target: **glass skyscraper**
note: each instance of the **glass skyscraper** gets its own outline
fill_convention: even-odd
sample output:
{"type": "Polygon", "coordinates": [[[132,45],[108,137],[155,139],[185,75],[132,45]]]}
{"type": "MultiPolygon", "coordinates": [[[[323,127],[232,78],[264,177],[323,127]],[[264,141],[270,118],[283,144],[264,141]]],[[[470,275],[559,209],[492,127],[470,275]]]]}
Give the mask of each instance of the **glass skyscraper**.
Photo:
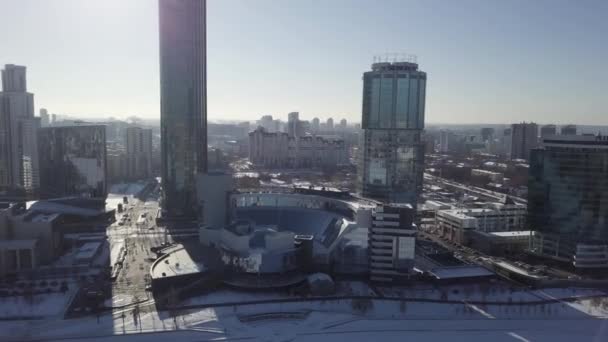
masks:
{"type": "Polygon", "coordinates": [[[415,207],[418,195],[421,191],[424,166],[424,145],[420,138],[424,127],[426,73],[418,70],[418,64],[410,61],[404,62],[390,62],[374,63],[371,70],[363,74],[363,91],[362,130],[358,168],[358,191],[364,196],[387,202],[400,203],[409,203],[415,207]]]}
{"type": "Polygon", "coordinates": [[[99,198],[105,198],[107,193],[107,172],[106,127],[102,125],[84,125],[80,126],[48,127],[38,129],[38,145],[40,165],[40,197],[45,198],[53,198],[69,196],[75,196],[99,198]]]}
{"type": "Polygon", "coordinates": [[[530,173],[528,195],[528,222],[530,229],[535,231],[532,240],[531,251],[539,255],[573,263],[578,268],[608,267],[608,137],[596,136],[551,136],[543,140],[541,148],[532,150],[530,160],[530,173]]]}
{"type": "Polygon", "coordinates": [[[198,211],[196,196],[196,173],[207,171],[206,76],[206,0],[159,0],[160,62],[161,104],[161,143],[162,165],[161,170],[163,194],[162,205],[165,217],[195,217],[198,211]]]}

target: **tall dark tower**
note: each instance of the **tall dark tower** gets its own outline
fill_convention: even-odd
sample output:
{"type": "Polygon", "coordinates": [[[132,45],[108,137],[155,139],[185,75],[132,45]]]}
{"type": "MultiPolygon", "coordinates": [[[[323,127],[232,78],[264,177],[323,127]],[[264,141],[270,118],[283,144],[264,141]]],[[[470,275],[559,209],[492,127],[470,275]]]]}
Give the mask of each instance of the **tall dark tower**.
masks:
{"type": "Polygon", "coordinates": [[[162,204],[164,215],[170,217],[193,217],[197,216],[196,177],[197,173],[207,171],[207,124],[206,101],[206,0],[159,0],[160,72],[161,118],[161,165],[163,194],[162,204]]]}
{"type": "Polygon", "coordinates": [[[425,95],[427,74],[419,69],[414,56],[400,55],[393,58],[389,56],[377,58],[371,69],[363,74],[362,140],[359,154],[358,175],[358,190],[363,196],[373,198],[388,203],[407,203],[416,208],[417,199],[422,189],[424,162],[424,145],[421,138],[425,120],[425,95]]]}

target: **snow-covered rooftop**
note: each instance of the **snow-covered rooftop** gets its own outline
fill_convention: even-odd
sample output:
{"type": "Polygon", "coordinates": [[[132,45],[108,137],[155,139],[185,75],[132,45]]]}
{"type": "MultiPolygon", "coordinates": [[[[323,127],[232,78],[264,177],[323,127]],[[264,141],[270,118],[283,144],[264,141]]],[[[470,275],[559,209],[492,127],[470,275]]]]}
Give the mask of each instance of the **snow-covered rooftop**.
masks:
{"type": "Polygon", "coordinates": [[[156,279],[165,277],[183,275],[197,273],[205,271],[206,269],[202,262],[195,261],[185,248],[182,247],[162,257],[155,262],[152,267],[151,274],[152,278],[156,279]]]}
{"type": "Polygon", "coordinates": [[[429,273],[434,276],[438,279],[452,279],[461,278],[484,277],[492,276],[495,274],[487,269],[481,266],[467,265],[462,266],[457,266],[436,268],[432,269],[429,273]]]}
{"type": "Polygon", "coordinates": [[[500,237],[524,237],[529,236],[531,235],[531,231],[527,230],[528,231],[514,231],[496,232],[492,232],[488,233],[488,234],[500,237]]]}

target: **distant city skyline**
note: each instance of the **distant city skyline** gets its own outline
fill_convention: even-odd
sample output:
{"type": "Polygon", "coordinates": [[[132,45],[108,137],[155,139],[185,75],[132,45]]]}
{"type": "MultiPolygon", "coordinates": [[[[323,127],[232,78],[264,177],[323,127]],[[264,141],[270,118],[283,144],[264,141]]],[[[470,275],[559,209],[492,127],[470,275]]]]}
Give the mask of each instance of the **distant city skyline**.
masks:
{"type": "MultiPolygon", "coordinates": [[[[210,0],[208,4],[208,116],[210,120],[257,120],[261,115],[270,114],[285,120],[288,112],[299,111],[302,119],[322,118],[347,119],[349,123],[361,121],[361,73],[369,69],[375,55],[391,52],[405,52],[417,55],[419,66],[428,73],[426,123],[511,123],[525,120],[546,123],[608,124],[606,93],[608,81],[608,70],[603,64],[608,58],[608,46],[601,44],[608,29],[604,16],[608,11],[608,3],[603,1],[570,2],[566,1],[466,1],[455,3],[440,1],[421,2],[389,0],[374,2],[358,0],[312,1],[228,0],[224,1],[210,0]]],[[[11,63],[28,67],[28,91],[35,94],[36,109],[47,108],[49,112],[86,118],[127,117],[135,115],[145,119],[160,118],[157,2],[144,0],[94,2],[73,0],[23,1],[0,0],[0,11],[6,14],[0,22],[0,65],[11,63]]]]}

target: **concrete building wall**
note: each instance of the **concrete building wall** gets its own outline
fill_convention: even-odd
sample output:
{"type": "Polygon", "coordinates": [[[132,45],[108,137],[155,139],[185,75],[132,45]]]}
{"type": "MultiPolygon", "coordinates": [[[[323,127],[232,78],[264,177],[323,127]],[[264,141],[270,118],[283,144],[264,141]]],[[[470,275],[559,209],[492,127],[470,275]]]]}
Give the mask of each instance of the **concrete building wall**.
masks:
{"type": "Polygon", "coordinates": [[[199,204],[201,208],[202,219],[203,225],[218,228],[224,227],[228,223],[229,205],[229,197],[230,193],[234,188],[234,183],[231,175],[219,173],[211,173],[209,174],[199,174],[197,184],[197,195],[199,199],[199,204]]]}

